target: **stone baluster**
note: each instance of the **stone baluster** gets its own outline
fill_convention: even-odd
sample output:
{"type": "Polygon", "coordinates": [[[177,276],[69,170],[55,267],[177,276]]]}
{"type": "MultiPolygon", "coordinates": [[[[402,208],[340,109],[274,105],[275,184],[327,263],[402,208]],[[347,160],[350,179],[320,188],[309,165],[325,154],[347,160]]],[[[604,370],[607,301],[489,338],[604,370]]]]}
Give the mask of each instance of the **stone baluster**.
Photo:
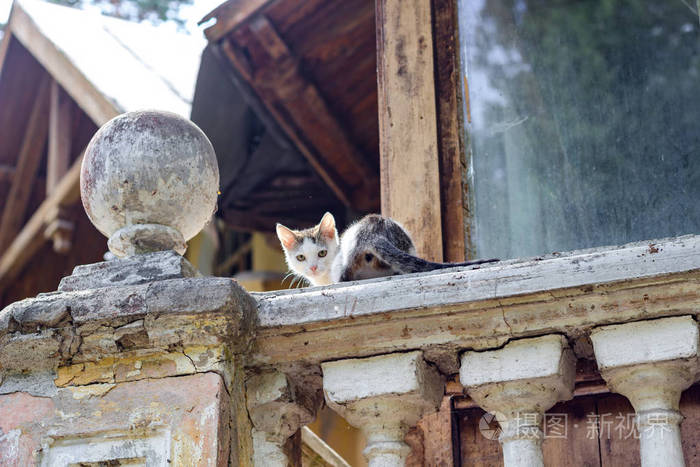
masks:
{"type": "Polygon", "coordinates": [[[499,439],[502,445],[505,466],[544,466],[541,445],[543,433],[541,428],[544,412],[558,402],[570,399],[573,393],[576,360],[564,337],[556,334],[540,337],[512,341],[502,349],[482,352],[469,351],[463,354],[461,359],[460,380],[474,401],[487,411],[495,415],[502,429],[499,439]]]}
{"type": "Polygon", "coordinates": [[[297,464],[286,448],[287,440],[302,427],[315,419],[317,409],[323,401],[323,397],[319,381],[312,381],[319,378],[307,378],[302,381],[296,381],[279,371],[272,371],[253,376],[246,381],[247,405],[249,415],[253,425],[252,433],[254,454],[254,465],[262,467],[284,467],[297,464]]]}
{"type": "Polygon", "coordinates": [[[690,386],[695,381],[698,368],[698,325],[691,316],[683,316],[600,327],[594,330],[591,337],[599,369],[610,389],[627,397],[636,411],[636,421],[640,439],[640,458],[643,467],[679,467],[685,465],[680,436],[680,424],[683,418],[679,410],[679,403],[682,391],[690,386]]]}
{"type": "Polygon", "coordinates": [[[352,425],[362,430],[368,442],[363,452],[370,467],[403,466],[410,451],[409,447],[404,441],[405,434],[424,414],[436,410],[444,392],[444,381],[439,373],[425,362],[421,352],[398,353],[359,359],[351,359],[322,363],[323,387],[328,405],[342,416],[352,425]]]}

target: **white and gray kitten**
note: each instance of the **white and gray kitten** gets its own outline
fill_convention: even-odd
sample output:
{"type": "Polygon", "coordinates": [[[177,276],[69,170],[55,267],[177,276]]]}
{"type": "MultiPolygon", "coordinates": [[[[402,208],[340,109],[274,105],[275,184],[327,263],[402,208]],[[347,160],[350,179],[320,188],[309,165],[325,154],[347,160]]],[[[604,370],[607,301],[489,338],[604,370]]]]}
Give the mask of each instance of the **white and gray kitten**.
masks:
{"type": "Polygon", "coordinates": [[[297,276],[301,276],[314,286],[332,284],[330,274],[332,264],[337,255],[339,244],[339,240],[334,217],[328,211],[322,218],[319,224],[311,228],[303,230],[294,230],[278,223],[276,227],[277,235],[282,245],[288,266],[297,276]]]}
{"type": "Polygon", "coordinates": [[[410,236],[399,223],[389,218],[374,214],[367,215],[347,228],[339,238],[335,226],[335,221],[331,213],[326,213],[318,225],[298,232],[277,223],[277,234],[282,244],[289,267],[297,275],[303,277],[313,285],[325,285],[341,282],[412,273],[498,261],[497,259],[480,260],[457,263],[438,263],[425,260],[416,256],[416,251],[410,236]]]}

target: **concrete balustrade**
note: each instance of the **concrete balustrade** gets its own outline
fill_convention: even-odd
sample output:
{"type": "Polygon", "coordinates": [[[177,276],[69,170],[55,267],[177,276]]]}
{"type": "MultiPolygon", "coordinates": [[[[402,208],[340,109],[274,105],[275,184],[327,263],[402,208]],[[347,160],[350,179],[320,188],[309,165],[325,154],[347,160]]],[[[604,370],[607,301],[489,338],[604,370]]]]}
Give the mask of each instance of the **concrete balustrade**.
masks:
{"type": "Polygon", "coordinates": [[[363,452],[370,467],[388,467],[403,466],[410,451],[409,447],[404,441],[405,434],[425,414],[436,410],[444,393],[444,381],[441,375],[424,361],[421,351],[406,353],[397,353],[361,359],[349,359],[323,363],[323,387],[328,405],[342,416],[352,425],[363,431],[368,443],[363,452]]]}
{"type": "Polygon", "coordinates": [[[468,351],[461,356],[460,379],[472,399],[485,410],[493,414],[501,426],[502,432],[499,439],[502,445],[505,467],[523,466],[532,467],[544,465],[541,447],[543,435],[541,426],[544,412],[558,402],[571,399],[573,392],[576,360],[565,338],[559,334],[513,341],[501,349],[481,352],[468,351]]]}
{"type": "Polygon", "coordinates": [[[600,372],[611,390],[628,397],[636,412],[636,421],[640,438],[640,459],[643,467],[680,467],[685,465],[681,441],[680,424],[684,418],[679,411],[680,394],[695,381],[698,368],[698,325],[690,315],[601,327],[593,331],[591,337],[600,372]]]}

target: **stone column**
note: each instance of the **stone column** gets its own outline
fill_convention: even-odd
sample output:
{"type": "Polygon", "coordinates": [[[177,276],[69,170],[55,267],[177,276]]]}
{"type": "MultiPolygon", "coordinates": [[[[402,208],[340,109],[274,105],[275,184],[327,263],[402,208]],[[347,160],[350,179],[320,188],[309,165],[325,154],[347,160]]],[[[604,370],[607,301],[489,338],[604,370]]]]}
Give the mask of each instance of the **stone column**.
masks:
{"type": "Polygon", "coordinates": [[[680,394],[695,381],[698,368],[698,325],[691,316],[683,316],[601,327],[594,330],[591,336],[599,369],[611,390],[628,397],[636,412],[636,421],[640,437],[640,458],[643,467],[680,467],[685,465],[680,436],[680,424],[683,418],[679,410],[680,394]]]}
{"type": "Polygon", "coordinates": [[[503,348],[498,350],[480,352],[468,351],[461,358],[460,380],[476,403],[495,416],[501,426],[502,432],[499,439],[502,445],[505,466],[544,466],[541,445],[543,434],[541,426],[544,412],[558,402],[570,399],[573,393],[576,360],[565,338],[559,335],[550,335],[541,337],[512,341],[503,348]]]}
{"type": "Polygon", "coordinates": [[[285,443],[299,429],[315,419],[317,409],[322,402],[322,393],[319,380],[316,385],[312,378],[307,378],[302,385],[280,372],[273,371],[253,376],[246,381],[247,404],[248,412],[253,424],[254,465],[262,467],[286,467],[290,465],[296,465],[285,449],[285,443]]]}
{"type": "Polygon", "coordinates": [[[409,446],[403,441],[407,431],[425,414],[437,409],[444,392],[444,381],[440,374],[425,362],[421,352],[398,353],[359,359],[351,359],[322,363],[323,387],[328,405],[342,416],[352,425],[362,430],[368,442],[363,452],[370,467],[403,466],[410,451],[409,446]]]}

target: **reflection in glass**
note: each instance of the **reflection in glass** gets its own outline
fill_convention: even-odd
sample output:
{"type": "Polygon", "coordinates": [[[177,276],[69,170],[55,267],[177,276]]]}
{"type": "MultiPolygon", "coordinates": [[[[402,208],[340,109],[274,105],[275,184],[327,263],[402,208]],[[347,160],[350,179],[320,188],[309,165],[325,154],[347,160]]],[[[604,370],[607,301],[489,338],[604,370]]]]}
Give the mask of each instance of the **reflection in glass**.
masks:
{"type": "Polygon", "coordinates": [[[460,36],[465,77],[468,83],[469,105],[466,115],[472,173],[476,254],[480,257],[516,257],[700,232],[700,22],[691,0],[460,0],[460,36]]]}

